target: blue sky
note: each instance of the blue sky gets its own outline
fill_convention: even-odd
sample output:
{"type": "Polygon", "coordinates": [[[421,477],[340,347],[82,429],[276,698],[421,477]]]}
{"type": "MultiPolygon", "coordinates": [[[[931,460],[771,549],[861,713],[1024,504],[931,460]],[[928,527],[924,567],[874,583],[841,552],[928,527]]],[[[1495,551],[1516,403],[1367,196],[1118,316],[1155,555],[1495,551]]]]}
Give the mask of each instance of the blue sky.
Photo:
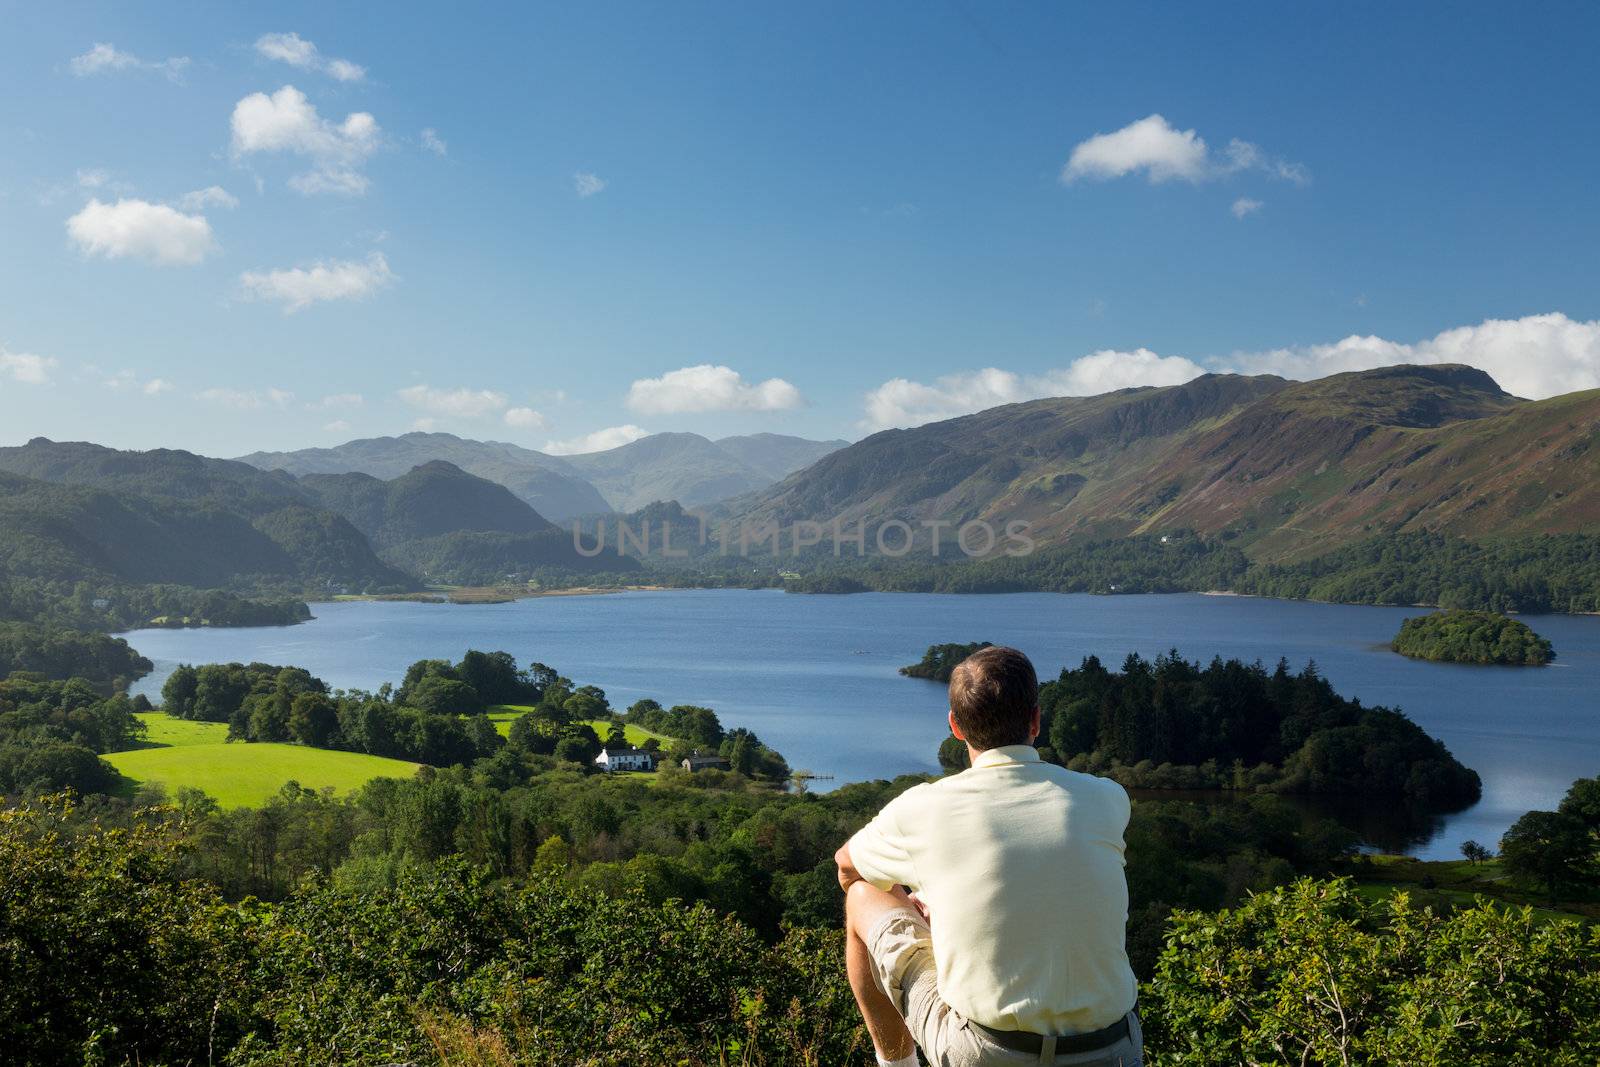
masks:
{"type": "Polygon", "coordinates": [[[1407,359],[1473,361],[1525,396],[1600,386],[1599,82],[1592,70],[1600,10],[1588,5],[1005,5],[959,4],[365,5],[0,4],[0,422],[7,445],[35,435],[222,454],[317,445],[422,427],[569,451],[659,430],[849,437],[1029,396],[1178,381],[1204,370],[1270,371],[1301,377],[1407,359]]]}

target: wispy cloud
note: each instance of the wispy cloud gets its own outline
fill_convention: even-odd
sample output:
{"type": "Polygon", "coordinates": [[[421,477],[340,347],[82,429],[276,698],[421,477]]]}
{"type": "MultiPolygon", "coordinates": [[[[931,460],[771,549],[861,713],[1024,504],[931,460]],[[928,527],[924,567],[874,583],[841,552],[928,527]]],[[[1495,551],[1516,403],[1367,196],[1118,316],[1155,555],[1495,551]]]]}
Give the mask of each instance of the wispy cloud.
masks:
{"type": "Polygon", "coordinates": [[[771,378],[758,383],[746,383],[738,372],[724,365],[701,364],[668,372],[658,377],[635,380],[631,385],[626,400],[628,408],[643,413],[688,413],[722,411],[771,411],[795,408],[804,405],[804,398],[795,386],[782,378],[771,378]]]}
{"type": "Polygon", "coordinates": [[[346,59],[325,57],[313,42],[302,38],[295,32],[263,34],[255,43],[256,52],[267,59],[286,63],[298,69],[322,72],[341,82],[358,82],[364,80],[366,73],[365,68],[346,59]]]}
{"type": "Polygon", "coordinates": [[[295,394],[291,391],[274,388],[262,390],[240,390],[223,387],[213,387],[201,391],[195,396],[204,402],[239,410],[257,410],[266,408],[285,409],[293,402],[295,394]]]}
{"type": "Polygon", "coordinates": [[[198,212],[212,206],[230,209],[236,208],[239,203],[238,199],[220,186],[214,185],[201,189],[192,191],[178,198],[177,205],[184,210],[198,212]]]}
{"type": "Polygon", "coordinates": [[[146,61],[132,53],[120,50],[110,43],[96,43],[86,52],[72,58],[68,65],[74,75],[80,77],[132,71],[141,71],[159,73],[175,84],[183,84],[183,74],[190,64],[189,57],[172,57],[158,61],[146,61]]]}
{"type": "Polygon", "coordinates": [[[315,401],[308,402],[306,406],[308,410],[347,410],[364,407],[365,399],[362,393],[342,393],[326,395],[315,401]]]}
{"type": "Polygon", "coordinates": [[[0,345],[0,374],[15,382],[32,385],[45,385],[51,382],[50,372],[59,362],[53,357],[39,355],[34,353],[14,352],[0,345]]]}
{"type": "Polygon", "coordinates": [[[441,139],[434,128],[423,128],[419,137],[420,145],[426,150],[442,157],[448,155],[448,144],[441,139]]]}
{"type": "Polygon", "coordinates": [[[396,279],[382,253],[373,252],[363,261],[330,260],[317,262],[309,266],[265,271],[246,271],[240,277],[241,289],[246,298],[282,304],[285,314],[298,312],[317,303],[365,299],[389,285],[396,279]]]}
{"type": "Polygon", "coordinates": [[[1233,202],[1230,209],[1235,218],[1242,219],[1249,215],[1259,212],[1265,206],[1261,200],[1244,197],[1240,197],[1233,202]]]}
{"type": "Polygon", "coordinates": [[[607,181],[592,173],[586,172],[578,172],[573,175],[573,189],[580,198],[587,198],[597,195],[607,187],[607,181]]]}
{"type": "Polygon", "coordinates": [[[489,389],[453,388],[438,388],[425,384],[420,384],[398,390],[397,395],[408,405],[433,415],[460,418],[480,418],[500,412],[507,407],[508,399],[504,394],[489,389]]]}
{"type": "Polygon", "coordinates": [[[103,379],[102,384],[107,388],[115,391],[135,393],[148,397],[154,397],[172,391],[173,387],[169,381],[158,377],[143,380],[133,370],[122,370],[103,379]]]}

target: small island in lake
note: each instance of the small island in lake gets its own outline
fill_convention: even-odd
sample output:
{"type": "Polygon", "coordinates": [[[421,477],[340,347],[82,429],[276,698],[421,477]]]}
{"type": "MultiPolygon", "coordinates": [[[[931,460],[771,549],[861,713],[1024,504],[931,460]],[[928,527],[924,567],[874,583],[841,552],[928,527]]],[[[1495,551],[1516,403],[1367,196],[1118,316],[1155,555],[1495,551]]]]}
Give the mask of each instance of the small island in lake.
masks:
{"type": "Polygon", "coordinates": [[[1454,609],[1449,609],[1405,620],[1390,646],[1393,651],[1415,658],[1439,662],[1509,665],[1546,665],[1555,657],[1553,646],[1524,623],[1494,612],[1454,609]]]}
{"type": "Polygon", "coordinates": [[[964,644],[958,643],[935,644],[929,647],[920,662],[899,668],[899,673],[905,676],[933,680],[946,683],[950,681],[952,671],[961,662],[983,648],[990,647],[991,643],[984,641],[964,644]]]}

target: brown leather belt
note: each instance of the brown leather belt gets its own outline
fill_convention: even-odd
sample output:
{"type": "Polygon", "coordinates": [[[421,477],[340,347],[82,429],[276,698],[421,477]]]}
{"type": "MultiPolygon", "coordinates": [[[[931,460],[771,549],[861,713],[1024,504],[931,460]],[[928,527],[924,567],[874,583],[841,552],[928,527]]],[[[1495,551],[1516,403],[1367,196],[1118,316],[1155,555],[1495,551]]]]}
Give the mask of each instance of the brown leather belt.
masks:
{"type": "MultiPolygon", "coordinates": [[[[1130,1013],[1112,1024],[1094,1032],[1055,1036],[1055,1051],[1057,1055],[1092,1052],[1107,1048],[1130,1036],[1130,1013]]],[[[1009,1050],[1037,1056],[1043,1051],[1046,1039],[1043,1035],[1024,1031],[1005,1031],[992,1029],[969,1019],[968,1022],[995,1043],[1009,1050]]]]}

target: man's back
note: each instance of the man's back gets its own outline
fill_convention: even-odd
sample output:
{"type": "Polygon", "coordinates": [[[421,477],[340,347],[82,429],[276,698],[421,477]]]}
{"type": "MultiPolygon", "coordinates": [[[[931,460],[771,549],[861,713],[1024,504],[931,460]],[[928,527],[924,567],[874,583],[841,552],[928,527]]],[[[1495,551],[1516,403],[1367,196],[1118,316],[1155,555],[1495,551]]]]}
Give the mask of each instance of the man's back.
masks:
{"type": "Polygon", "coordinates": [[[928,906],[940,995],[959,1014],[994,1029],[1056,1035],[1094,1031],[1122,1018],[1133,1006],[1137,988],[1123,944],[1127,907],[1123,835],[1130,814],[1127,795],[1117,783],[1042,763],[1030,745],[1010,745],[982,752],[968,771],[911,790],[894,800],[849,843],[850,854],[862,876],[880,888],[908,884],[928,906]]]}

